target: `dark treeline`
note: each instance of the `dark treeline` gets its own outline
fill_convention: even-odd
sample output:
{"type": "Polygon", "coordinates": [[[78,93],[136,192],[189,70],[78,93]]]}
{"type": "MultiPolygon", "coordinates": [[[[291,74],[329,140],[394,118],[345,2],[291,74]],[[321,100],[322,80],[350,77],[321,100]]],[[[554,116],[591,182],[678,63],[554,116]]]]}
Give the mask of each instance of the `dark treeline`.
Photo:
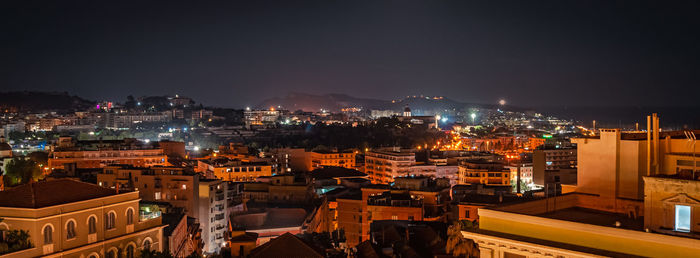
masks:
{"type": "Polygon", "coordinates": [[[447,134],[431,128],[426,125],[419,125],[401,122],[394,118],[383,118],[372,123],[356,126],[335,124],[329,125],[318,123],[314,125],[308,124],[297,125],[291,130],[304,130],[302,134],[280,134],[275,131],[268,132],[262,137],[251,143],[252,147],[264,149],[269,148],[290,147],[311,149],[321,147],[344,149],[350,149],[355,148],[359,149],[380,147],[399,146],[405,148],[413,148],[427,144],[432,147],[437,141],[447,140],[447,134]]]}

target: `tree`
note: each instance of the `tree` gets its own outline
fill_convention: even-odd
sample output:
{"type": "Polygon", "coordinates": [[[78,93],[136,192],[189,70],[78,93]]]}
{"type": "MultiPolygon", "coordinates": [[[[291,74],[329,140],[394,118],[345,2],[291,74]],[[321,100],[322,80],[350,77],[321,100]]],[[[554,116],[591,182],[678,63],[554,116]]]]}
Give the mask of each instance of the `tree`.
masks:
{"type": "Polygon", "coordinates": [[[0,255],[26,249],[34,247],[30,239],[29,231],[21,230],[10,230],[5,233],[5,237],[0,242],[0,255]]]}
{"type": "Polygon", "coordinates": [[[26,159],[23,157],[16,157],[10,160],[6,166],[5,180],[8,185],[14,185],[27,183],[32,180],[38,180],[42,174],[41,169],[38,163],[31,159],[26,159]]]}
{"type": "Polygon", "coordinates": [[[462,230],[462,223],[456,222],[448,228],[448,239],[446,245],[446,252],[456,257],[466,257],[473,258],[480,257],[480,251],[478,246],[473,240],[469,239],[465,239],[461,232],[462,230]]]}

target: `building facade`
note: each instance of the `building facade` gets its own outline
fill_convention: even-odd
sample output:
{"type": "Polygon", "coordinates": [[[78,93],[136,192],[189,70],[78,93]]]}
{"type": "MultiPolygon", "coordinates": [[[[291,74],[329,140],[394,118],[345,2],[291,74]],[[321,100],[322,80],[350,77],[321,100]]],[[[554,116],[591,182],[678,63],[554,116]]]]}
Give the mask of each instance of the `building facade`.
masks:
{"type": "Polygon", "coordinates": [[[3,257],[36,257],[40,256],[55,257],[87,257],[91,258],[110,257],[135,257],[145,250],[163,251],[163,227],[160,216],[140,212],[138,192],[118,193],[114,190],[68,179],[61,179],[43,182],[27,184],[0,193],[0,216],[3,220],[0,224],[0,230],[26,230],[34,247],[4,255],[3,257]]]}
{"type": "Polygon", "coordinates": [[[392,183],[395,177],[404,176],[408,175],[410,172],[410,167],[416,164],[415,153],[406,150],[392,149],[385,149],[381,150],[374,150],[366,152],[365,157],[365,172],[373,183],[381,184],[384,183],[392,183]]]}

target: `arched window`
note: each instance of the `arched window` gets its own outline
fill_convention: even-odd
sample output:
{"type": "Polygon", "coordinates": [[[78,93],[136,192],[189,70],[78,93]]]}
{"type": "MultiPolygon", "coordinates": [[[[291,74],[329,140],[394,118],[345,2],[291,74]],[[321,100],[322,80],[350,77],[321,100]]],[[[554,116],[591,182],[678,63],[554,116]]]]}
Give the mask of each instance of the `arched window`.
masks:
{"type": "Polygon", "coordinates": [[[47,224],[46,226],[45,224],[43,231],[42,230],[44,237],[44,245],[51,244],[53,243],[53,226],[49,224],[47,224]]]}
{"type": "Polygon", "coordinates": [[[109,250],[106,255],[106,258],[117,258],[117,250],[118,249],[114,248],[110,250],[109,250]]]}
{"type": "Polygon", "coordinates": [[[105,215],[105,225],[106,229],[112,229],[116,227],[116,214],[114,211],[107,212],[109,213],[105,215]]]}
{"type": "Polygon", "coordinates": [[[151,241],[150,239],[146,239],[145,241],[144,239],[143,246],[143,250],[149,251],[151,247],[151,241]]]}
{"type": "Polygon", "coordinates": [[[99,258],[99,254],[98,254],[94,252],[92,253],[87,257],[90,258],[99,258]]]}
{"type": "Polygon", "coordinates": [[[71,220],[67,222],[66,227],[66,238],[69,239],[75,238],[76,236],[75,221],[73,220],[71,220]]]}
{"type": "Polygon", "coordinates": [[[97,222],[96,219],[98,219],[94,216],[90,216],[88,219],[88,224],[89,234],[93,234],[97,233],[97,225],[96,227],[97,222]]]}
{"type": "Polygon", "coordinates": [[[130,208],[130,209],[127,210],[126,215],[126,219],[127,225],[131,225],[134,224],[134,210],[130,208]]]}
{"type": "Polygon", "coordinates": [[[126,258],[134,258],[134,245],[131,245],[131,244],[127,246],[126,251],[126,258]]]}

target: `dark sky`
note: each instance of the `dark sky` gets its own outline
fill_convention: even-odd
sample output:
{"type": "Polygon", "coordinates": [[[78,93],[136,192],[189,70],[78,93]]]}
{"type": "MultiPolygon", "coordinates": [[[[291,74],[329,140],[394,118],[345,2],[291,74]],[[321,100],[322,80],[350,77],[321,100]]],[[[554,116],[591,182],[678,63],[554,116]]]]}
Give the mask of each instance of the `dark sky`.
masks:
{"type": "Polygon", "coordinates": [[[322,93],[346,93],[354,96],[388,99],[414,94],[441,95],[462,101],[493,103],[504,97],[512,105],[530,106],[641,105],[650,106],[689,105],[698,106],[700,94],[700,4],[696,1],[488,1],[215,1],[165,1],[158,3],[154,1],[22,1],[0,1],[0,90],[66,91],[91,99],[124,100],[126,95],[162,95],[179,93],[209,105],[239,107],[255,104],[265,98],[293,92],[322,93]]]}

